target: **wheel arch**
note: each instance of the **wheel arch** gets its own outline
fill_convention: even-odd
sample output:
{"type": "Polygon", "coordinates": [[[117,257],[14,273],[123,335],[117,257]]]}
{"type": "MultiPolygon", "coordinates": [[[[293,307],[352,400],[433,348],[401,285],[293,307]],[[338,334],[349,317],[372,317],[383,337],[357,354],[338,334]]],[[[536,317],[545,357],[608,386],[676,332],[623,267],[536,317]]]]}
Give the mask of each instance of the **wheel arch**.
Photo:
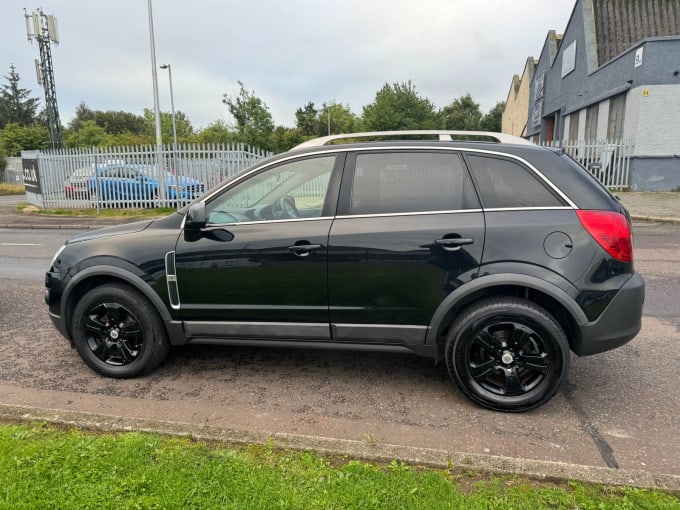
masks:
{"type": "Polygon", "coordinates": [[[523,298],[544,308],[551,314],[564,330],[572,350],[579,342],[582,325],[588,322],[584,312],[567,292],[554,284],[536,277],[517,274],[495,274],[481,277],[449,294],[436,310],[430,322],[426,339],[426,345],[437,345],[437,362],[442,359],[446,337],[450,327],[456,318],[465,308],[482,299],[497,296],[511,296],[523,298]]]}
{"type": "Polygon", "coordinates": [[[114,266],[97,266],[84,269],[75,275],[69,282],[63,294],[61,302],[61,314],[67,326],[69,337],[72,337],[72,316],[77,300],[93,288],[108,283],[123,283],[135,289],[143,295],[157,311],[166,329],[166,333],[170,333],[167,329],[167,325],[173,320],[163,300],[143,278],[127,270],[114,266]]]}

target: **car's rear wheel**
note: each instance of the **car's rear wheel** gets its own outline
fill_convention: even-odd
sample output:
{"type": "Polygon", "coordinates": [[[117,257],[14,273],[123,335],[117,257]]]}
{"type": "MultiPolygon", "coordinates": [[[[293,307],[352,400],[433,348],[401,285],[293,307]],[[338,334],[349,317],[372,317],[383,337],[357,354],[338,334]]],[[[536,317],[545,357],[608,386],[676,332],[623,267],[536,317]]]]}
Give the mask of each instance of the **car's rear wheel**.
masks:
{"type": "Polygon", "coordinates": [[[511,412],[525,411],[542,405],[554,396],[567,374],[569,363],[569,348],[565,334],[555,319],[543,308],[526,300],[510,297],[484,299],[464,310],[451,327],[446,344],[446,361],[450,376],[470,399],[483,406],[495,410],[511,412]]]}
{"type": "Polygon", "coordinates": [[[166,333],[158,313],[142,294],[128,286],[119,284],[108,284],[91,289],[79,301],[74,310],[73,317],[73,338],[74,344],[83,361],[96,372],[105,376],[119,378],[127,378],[136,376],[152,370],[165,358],[169,348],[169,344],[166,333]]]}

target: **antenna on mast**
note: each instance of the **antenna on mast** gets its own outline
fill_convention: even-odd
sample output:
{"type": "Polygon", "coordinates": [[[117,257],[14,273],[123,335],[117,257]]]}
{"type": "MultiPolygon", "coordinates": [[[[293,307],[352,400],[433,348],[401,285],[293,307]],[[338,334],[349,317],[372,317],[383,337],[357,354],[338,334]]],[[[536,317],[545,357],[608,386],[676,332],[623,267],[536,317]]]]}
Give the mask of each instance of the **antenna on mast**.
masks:
{"type": "Polygon", "coordinates": [[[29,42],[38,41],[40,56],[40,61],[36,60],[36,71],[38,84],[44,87],[46,110],[48,121],[48,128],[50,139],[50,148],[55,149],[62,147],[62,129],[58,110],[50,44],[59,45],[58,25],[56,17],[44,14],[41,8],[29,15],[24,8],[27,36],[29,42]]]}

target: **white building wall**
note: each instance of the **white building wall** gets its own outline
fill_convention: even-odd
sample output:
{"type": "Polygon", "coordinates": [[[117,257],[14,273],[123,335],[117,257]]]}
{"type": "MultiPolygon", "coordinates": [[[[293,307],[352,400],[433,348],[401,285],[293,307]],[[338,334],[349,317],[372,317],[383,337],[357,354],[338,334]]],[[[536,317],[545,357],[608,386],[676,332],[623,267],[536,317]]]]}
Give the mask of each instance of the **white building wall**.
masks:
{"type": "Polygon", "coordinates": [[[655,156],[669,156],[680,155],[680,85],[651,85],[634,88],[628,93],[624,129],[625,137],[633,139],[635,143],[632,155],[655,156]]]}

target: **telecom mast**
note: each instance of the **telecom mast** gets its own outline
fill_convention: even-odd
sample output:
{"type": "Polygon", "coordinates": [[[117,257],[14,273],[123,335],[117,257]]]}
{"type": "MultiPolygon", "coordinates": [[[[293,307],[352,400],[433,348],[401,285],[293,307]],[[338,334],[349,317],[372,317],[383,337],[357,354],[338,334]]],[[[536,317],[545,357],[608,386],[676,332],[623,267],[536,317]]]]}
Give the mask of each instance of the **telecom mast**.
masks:
{"type": "Polygon", "coordinates": [[[56,17],[44,14],[41,8],[29,15],[24,8],[28,41],[32,42],[34,38],[38,42],[40,53],[40,61],[35,60],[37,79],[38,83],[44,88],[48,128],[50,139],[50,148],[55,149],[62,147],[62,130],[58,110],[50,43],[59,44],[57,21],[56,17]]]}

